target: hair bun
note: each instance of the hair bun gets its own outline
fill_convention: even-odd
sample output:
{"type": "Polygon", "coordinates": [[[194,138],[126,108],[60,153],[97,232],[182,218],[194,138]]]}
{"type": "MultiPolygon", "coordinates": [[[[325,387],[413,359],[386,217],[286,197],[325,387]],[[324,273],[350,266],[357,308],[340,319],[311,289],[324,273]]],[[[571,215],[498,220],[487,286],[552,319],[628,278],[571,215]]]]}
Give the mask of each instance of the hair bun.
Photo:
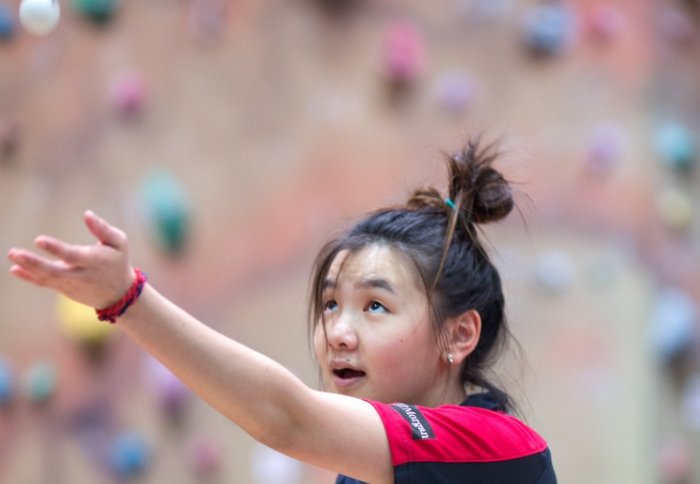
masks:
{"type": "Polygon", "coordinates": [[[513,193],[509,183],[500,172],[493,168],[492,164],[500,155],[494,142],[482,148],[478,138],[467,141],[467,145],[459,152],[449,157],[449,196],[460,208],[470,222],[483,224],[500,220],[506,217],[514,207],[513,193]]]}
{"type": "Polygon", "coordinates": [[[474,193],[474,199],[472,211],[472,219],[477,223],[486,223],[500,220],[504,218],[510,213],[514,206],[513,194],[510,185],[500,173],[491,167],[487,167],[483,171],[474,193]]]}

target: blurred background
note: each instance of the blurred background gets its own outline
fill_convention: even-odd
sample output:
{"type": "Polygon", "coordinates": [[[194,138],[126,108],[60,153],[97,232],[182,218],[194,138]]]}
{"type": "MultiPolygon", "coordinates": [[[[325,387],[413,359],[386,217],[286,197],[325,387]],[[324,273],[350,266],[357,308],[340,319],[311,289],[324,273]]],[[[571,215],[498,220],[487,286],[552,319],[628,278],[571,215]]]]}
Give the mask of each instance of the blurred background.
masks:
{"type": "MultiPolygon", "coordinates": [[[[549,441],[561,483],[700,483],[700,368],[697,335],[700,288],[700,192],[696,164],[700,126],[700,5],[692,0],[431,0],[59,0],[61,15],[57,28],[43,37],[29,33],[18,23],[19,0],[0,0],[0,247],[28,246],[43,232],[78,243],[93,242],[82,224],[82,211],[91,208],[129,233],[132,258],[159,290],[212,327],[280,361],[311,386],[318,384],[307,341],[306,302],[311,263],[319,246],[371,208],[403,202],[416,185],[445,186],[444,153],[458,149],[468,137],[482,132],[486,141],[500,139],[503,155],[498,166],[516,184],[519,211],[484,232],[505,282],[509,322],[523,349],[499,365],[498,374],[520,403],[524,418],[549,441]]],[[[189,392],[169,373],[110,325],[96,323],[92,311],[15,280],[6,273],[0,277],[0,482],[7,484],[121,482],[156,483],[329,483],[335,476],[284,457],[260,445],[189,392]]]]}

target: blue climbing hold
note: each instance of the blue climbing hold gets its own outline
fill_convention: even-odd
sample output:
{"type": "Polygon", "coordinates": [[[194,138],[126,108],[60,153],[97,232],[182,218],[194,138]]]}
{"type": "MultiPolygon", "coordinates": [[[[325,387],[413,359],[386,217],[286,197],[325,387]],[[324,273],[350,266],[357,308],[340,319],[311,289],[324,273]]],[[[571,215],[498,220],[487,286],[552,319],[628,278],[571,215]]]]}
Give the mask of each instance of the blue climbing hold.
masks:
{"type": "Polygon", "coordinates": [[[676,171],[685,172],[691,169],[695,162],[697,155],[697,148],[695,144],[693,135],[688,127],[678,122],[668,122],[660,127],[656,134],[656,146],[657,152],[663,162],[676,171]]]}
{"type": "Polygon", "coordinates": [[[149,466],[151,459],[151,454],[149,446],[145,439],[140,433],[134,432],[123,432],[115,437],[110,446],[109,453],[109,462],[111,470],[118,476],[122,478],[134,477],[143,473],[149,466]]]}
{"type": "Polygon", "coordinates": [[[562,5],[540,5],[529,9],[524,18],[522,26],[522,38],[524,43],[533,53],[543,55],[555,55],[563,53],[573,40],[575,29],[575,18],[571,10],[562,5]]]}
{"type": "Polygon", "coordinates": [[[696,304],[685,292],[675,288],[665,288],[658,293],[654,309],[651,315],[650,330],[651,340],[657,355],[663,361],[668,361],[679,355],[691,346],[697,336],[696,327],[700,313],[696,304]]]}
{"type": "Polygon", "coordinates": [[[16,20],[10,9],[5,5],[0,5],[0,41],[9,40],[13,38],[16,31],[16,20]]]}
{"type": "Polygon", "coordinates": [[[9,363],[2,359],[0,359],[0,407],[8,405],[13,397],[13,378],[11,369],[9,363]]]}

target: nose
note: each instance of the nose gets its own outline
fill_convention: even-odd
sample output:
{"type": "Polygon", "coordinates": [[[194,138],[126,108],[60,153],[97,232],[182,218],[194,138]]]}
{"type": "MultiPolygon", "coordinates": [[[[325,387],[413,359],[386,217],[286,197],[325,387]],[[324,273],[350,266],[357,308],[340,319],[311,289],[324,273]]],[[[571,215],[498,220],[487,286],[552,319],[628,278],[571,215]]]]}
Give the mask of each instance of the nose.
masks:
{"type": "Polygon", "coordinates": [[[359,341],[351,313],[337,313],[330,317],[326,322],[326,336],[329,346],[337,350],[356,350],[359,341]]]}

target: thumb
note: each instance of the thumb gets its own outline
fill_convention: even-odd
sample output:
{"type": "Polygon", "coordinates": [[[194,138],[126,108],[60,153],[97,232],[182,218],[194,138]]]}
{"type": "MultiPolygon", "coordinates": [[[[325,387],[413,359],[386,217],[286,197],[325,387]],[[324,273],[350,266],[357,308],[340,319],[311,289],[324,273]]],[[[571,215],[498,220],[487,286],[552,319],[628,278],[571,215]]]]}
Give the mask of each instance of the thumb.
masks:
{"type": "Polygon", "coordinates": [[[127,244],[126,234],[119,229],[111,225],[90,210],[87,210],[84,214],[84,221],[89,230],[102,244],[110,246],[121,251],[125,249],[127,244]]]}

